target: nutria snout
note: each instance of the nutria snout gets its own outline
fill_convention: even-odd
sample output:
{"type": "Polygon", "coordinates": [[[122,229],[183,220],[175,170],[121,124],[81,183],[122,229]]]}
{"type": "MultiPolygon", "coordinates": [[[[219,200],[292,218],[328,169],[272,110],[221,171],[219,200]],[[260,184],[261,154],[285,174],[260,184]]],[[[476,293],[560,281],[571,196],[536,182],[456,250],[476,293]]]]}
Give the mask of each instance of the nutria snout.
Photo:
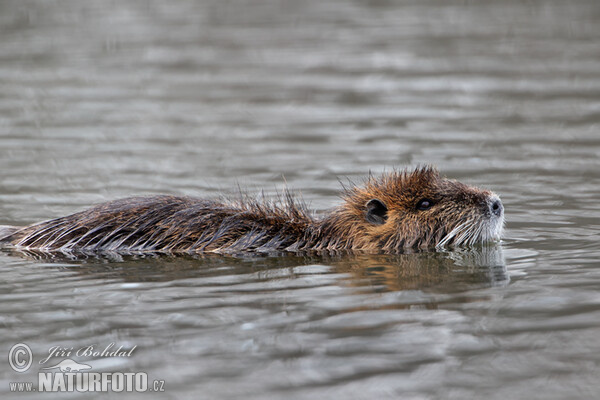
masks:
{"type": "Polygon", "coordinates": [[[504,209],[499,197],[492,192],[473,187],[442,177],[434,167],[425,167],[410,171],[394,171],[378,178],[369,177],[363,186],[353,186],[344,190],[342,204],[321,218],[314,217],[299,200],[286,192],[282,201],[274,202],[252,200],[247,198],[235,201],[219,201],[173,196],[136,197],[107,202],[78,213],[24,227],[0,227],[0,239],[20,248],[71,251],[105,250],[131,252],[216,252],[231,253],[243,251],[259,252],[313,250],[369,250],[400,251],[407,248],[438,248],[451,245],[467,245],[500,239],[504,223],[504,209]]]}

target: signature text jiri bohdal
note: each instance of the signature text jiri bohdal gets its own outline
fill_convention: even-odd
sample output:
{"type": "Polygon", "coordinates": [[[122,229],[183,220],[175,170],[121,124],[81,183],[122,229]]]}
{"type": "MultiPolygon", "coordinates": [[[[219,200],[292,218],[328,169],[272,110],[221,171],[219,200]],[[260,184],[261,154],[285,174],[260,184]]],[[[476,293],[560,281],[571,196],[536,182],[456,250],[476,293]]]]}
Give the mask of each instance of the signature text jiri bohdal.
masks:
{"type": "Polygon", "coordinates": [[[115,343],[111,343],[104,347],[99,347],[96,345],[90,345],[78,348],[70,347],[54,346],[48,349],[49,353],[47,357],[39,361],[39,364],[45,364],[50,359],[54,357],[70,357],[74,356],[83,357],[92,357],[96,358],[105,357],[131,357],[137,346],[137,344],[130,349],[124,350],[122,345],[115,348],[115,343]]]}

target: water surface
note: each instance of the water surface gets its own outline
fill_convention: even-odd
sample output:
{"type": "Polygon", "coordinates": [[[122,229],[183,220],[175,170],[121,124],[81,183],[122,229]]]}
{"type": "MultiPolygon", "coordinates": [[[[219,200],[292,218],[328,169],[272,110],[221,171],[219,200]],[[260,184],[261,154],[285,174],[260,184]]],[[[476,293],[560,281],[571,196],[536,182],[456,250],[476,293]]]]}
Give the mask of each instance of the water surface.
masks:
{"type": "MultiPolygon", "coordinates": [[[[317,214],[339,203],[339,180],[359,181],[369,173],[428,163],[436,164],[447,176],[499,192],[506,210],[507,226],[505,241],[493,246],[452,251],[394,255],[302,255],[238,258],[214,256],[163,257],[110,254],[75,259],[9,251],[0,252],[0,350],[5,356],[15,342],[30,344],[36,363],[51,346],[120,345],[137,348],[131,358],[76,358],[99,371],[143,371],[166,382],[165,398],[249,399],[378,398],[427,399],[590,399],[600,397],[600,250],[600,160],[600,8],[596,1],[464,2],[432,1],[207,1],[189,2],[13,1],[0,2],[0,224],[22,225],[80,210],[91,204],[134,194],[172,193],[208,197],[237,193],[239,187],[270,196],[287,185],[301,194],[317,214]]],[[[19,375],[5,362],[0,363],[0,390],[4,398],[45,398],[52,394],[10,394],[9,382],[37,379],[38,365],[19,375]]],[[[113,398],[132,396],[113,392],[113,398]]]]}

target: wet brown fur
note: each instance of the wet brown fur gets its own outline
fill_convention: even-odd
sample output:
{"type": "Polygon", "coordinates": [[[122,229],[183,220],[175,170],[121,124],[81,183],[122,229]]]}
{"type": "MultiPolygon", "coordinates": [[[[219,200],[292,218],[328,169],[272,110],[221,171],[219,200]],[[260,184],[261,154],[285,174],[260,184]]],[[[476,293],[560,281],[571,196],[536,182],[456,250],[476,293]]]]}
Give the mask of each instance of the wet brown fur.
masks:
{"type": "Polygon", "coordinates": [[[245,197],[237,201],[220,201],[174,196],[134,197],[104,203],[81,212],[22,228],[4,227],[4,240],[20,248],[69,251],[86,250],[101,250],[135,252],[213,252],[234,253],[244,251],[263,252],[309,250],[339,250],[344,249],[397,251],[406,248],[424,248],[450,244],[473,243],[496,238],[501,230],[490,214],[489,203],[494,193],[477,189],[443,177],[431,166],[411,171],[395,171],[378,178],[370,176],[363,187],[353,186],[345,189],[343,204],[321,219],[310,214],[302,203],[286,191],[279,202],[258,201],[245,197]],[[366,219],[366,203],[375,198],[387,206],[386,223],[374,224],[366,219]],[[417,203],[423,199],[430,199],[435,205],[428,210],[417,210],[417,203]]]}

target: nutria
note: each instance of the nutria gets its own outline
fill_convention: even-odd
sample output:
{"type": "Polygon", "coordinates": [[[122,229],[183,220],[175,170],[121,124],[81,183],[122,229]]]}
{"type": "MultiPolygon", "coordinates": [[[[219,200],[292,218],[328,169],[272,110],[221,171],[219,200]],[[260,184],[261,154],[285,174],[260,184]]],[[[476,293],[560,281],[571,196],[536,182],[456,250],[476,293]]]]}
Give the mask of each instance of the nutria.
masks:
{"type": "Polygon", "coordinates": [[[72,251],[171,252],[205,252],[234,253],[242,251],[261,252],[313,250],[367,250],[400,251],[407,248],[438,248],[446,246],[480,243],[500,238],[504,225],[503,207],[499,197],[490,191],[479,189],[442,177],[434,167],[422,167],[412,171],[394,171],[379,178],[369,177],[363,187],[353,186],[344,189],[342,204],[320,219],[311,215],[303,204],[286,191],[282,201],[276,202],[252,200],[246,197],[235,201],[221,201],[165,195],[146,197],[134,197],[103,203],[82,212],[24,227],[0,227],[0,240],[24,249],[72,251]]]}

